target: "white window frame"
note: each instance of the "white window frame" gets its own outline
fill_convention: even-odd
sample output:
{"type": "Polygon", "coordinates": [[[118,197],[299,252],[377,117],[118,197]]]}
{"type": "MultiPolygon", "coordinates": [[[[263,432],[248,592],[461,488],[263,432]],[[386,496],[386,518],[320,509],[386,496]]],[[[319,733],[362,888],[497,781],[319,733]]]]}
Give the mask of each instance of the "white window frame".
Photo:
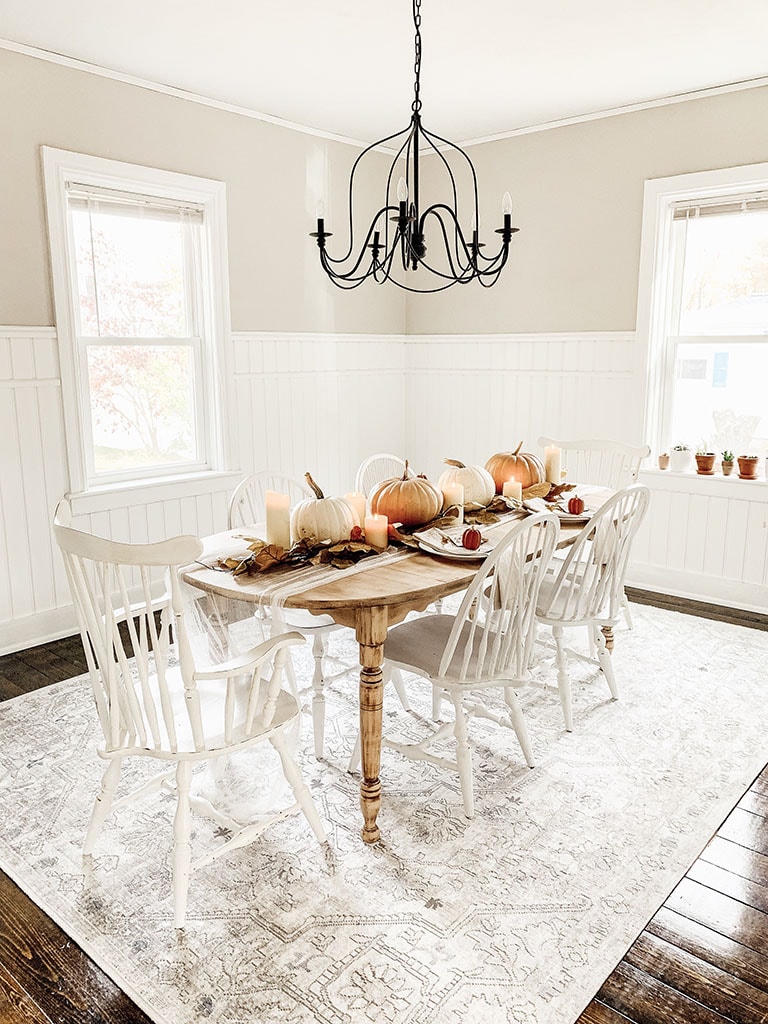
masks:
{"type": "MultiPolygon", "coordinates": [[[[736,197],[749,192],[760,192],[768,189],[768,162],[652,179],[645,182],[642,227],[638,298],[637,339],[645,353],[644,377],[646,385],[645,435],[655,450],[662,453],[674,440],[666,435],[670,420],[675,364],[676,341],[708,341],[712,338],[680,337],[673,333],[672,317],[675,305],[673,291],[675,272],[671,234],[675,204],[687,201],[692,203],[717,197],[736,197]]],[[[766,338],[757,334],[719,335],[717,341],[766,342],[766,338]]]]}
{"type": "MultiPolygon", "coordinates": [[[[229,393],[232,374],[232,343],[230,319],[226,217],[226,186],[224,182],[41,146],[46,201],[67,452],[71,491],[75,497],[106,491],[121,492],[141,486],[217,477],[234,465],[229,393]],[[197,394],[196,429],[204,434],[205,461],[199,465],[120,474],[120,479],[96,483],[92,480],[92,453],[89,449],[90,427],[87,368],[82,348],[76,343],[77,317],[74,305],[76,290],[74,253],[70,249],[66,188],[71,181],[96,188],[109,189],[183,203],[203,209],[202,250],[204,293],[199,331],[204,340],[199,356],[203,379],[196,380],[197,394]]],[[[142,339],[125,339],[131,343],[141,344],[142,339]]]]}

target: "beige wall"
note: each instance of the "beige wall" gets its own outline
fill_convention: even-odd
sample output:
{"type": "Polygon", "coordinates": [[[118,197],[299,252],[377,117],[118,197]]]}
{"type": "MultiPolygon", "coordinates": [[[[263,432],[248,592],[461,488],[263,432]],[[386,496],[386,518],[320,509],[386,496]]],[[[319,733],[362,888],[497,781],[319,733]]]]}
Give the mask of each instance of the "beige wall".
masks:
{"type": "MultiPolygon", "coordinates": [[[[358,149],[5,50],[0,50],[0,136],[2,140],[0,206],[0,324],[52,326],[53,314],[39,149],[45,145],[222,180],[227,183],[232,329],[340,332],[404,332],[405,296],[374,287],[346,294],[333,287],[319,268],[316,245],[307,237],[314,221],[317,199],[323,197],[334,221],[341,223],[346,181],[358,149]]],[[[343,241],[343,228],[337,227],[335,241],[343,241]]]]}
{"type": "Polygon", "coordinates": [[[768,88],[757,88],[630,113],[473,147],[468,151],[477,170],[482,203],[481,224],[491,252],[492,229],[500,222],[499,196],[509,188],[515,204],[514,222],[522,229],[513,240],[509,263],[497,285],[489,291],[470,285],[433,296],[408,297],[407,333],[436,334],[626,330],[635,329],[643,188],[645,179],[768,160],[768,88]]]}

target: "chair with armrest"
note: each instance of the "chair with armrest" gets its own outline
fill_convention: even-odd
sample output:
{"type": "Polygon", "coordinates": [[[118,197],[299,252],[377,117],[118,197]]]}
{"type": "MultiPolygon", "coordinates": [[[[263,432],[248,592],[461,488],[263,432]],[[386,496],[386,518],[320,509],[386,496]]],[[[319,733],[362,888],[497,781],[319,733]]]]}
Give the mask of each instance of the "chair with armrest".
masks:
{"type": "MultiPolygon", "coordinates": [[[[356,664],[348,665],[329,656],[328,637],[332,632],[347,628],[339,625],[328,615],[314,615],[307,610],[283,608],[274,627],[279,633],[285,629],[297,630],[306,638],[311,638],[314,661],[312,711],[315,756],[320,759],[324,756],[325,702],[324,688],[326,683],[357,668],[356,664]],[[330,660],[336,661],[339,671],[334,675],[329,674],[326,667],[330,660]]],[[[269,490],[289,495],[291,506],[313,495],[306,483],[277,472],[265,471],[251,475],[239,483],[230,500],[228,516],[228,529],[235,529],[265,522],[265,494],[269,490]]],[[[410,709],[404,688],[399,686],[398,691],[405,710],[410,709]]],[[[295,686],[295,679],[289,657],[287,669],[295,686]]]]}
{"type": "Polygon", "coordinates": [[[618,492],[595,513],[569,549],[556,574],[546,576],[539,593],[536,615],[538,621],[552,628],[555,643],[558,686],[566,730],[572,731],[571,688],[567,670],[567,655],[563,640],[564,628],[586,626],[590,631],[595,658],[568,652],[573,657],[596,662],[606,678],[612,697],[617,700],[618,693],[612,664],[602,627],[615,625],[621,613],[625,576],[632,542],[646,513],[650,495],[648,488],[642,485],[633,485],[618,492]]]}
{"type": "Polygon", "coordinates": [[[452,701],[455,721],[442,724],[417,743],[403,744],[384,738],[382,743],[411,759],[425,761],[459,773],[465,815],[470,819],[474,814],[472,762],[468,725],[472,717],[482,718],[514,731],[528,765],[533,768],[533,753],[516,691],[528,684],[536,631],[535,610],[538,593],[559,534],[559,522],[553,513],[540,513],[527,518],[510,530],[481,564],[455,615],[424,615],[390,629],[384,649],[386,679],[395,668],[427,679],[442,698],[452,701]],[[437,741],[453,734],[456,745],[456,761],[434,755],[429,748],[437,741]],[[491,689],[500,690],[507,708],[502,713],[489,708],[479,695],[491,689]],[[474,693],[479,699],[469,700],[474,693]]]}
{"type": "Polygon", "coordinates": [[[84,855],[92,854],[102,826],[113,809],[159,788],[174,789],[176,797],[172,866],[175,927],[184,927],[190,875],[195,869],[250,842],[274,822],[301,810],[321,843],[326,841],[323,826],[286,741],[285,731],[301,714],[297,699],[280,686],[287,648],[305,641],[295,632],[275,636],[237,657],[217,665],[199,666],[190,642],[178,569],[198,559],[203,547],[195,536],[181,536],[153,544],[121,544],[72,529],[66,504],[56,511],[54,535],[62,554],[78,620],[104,745],[97,752],[107,763],[85,838],[84,855]],[[191,811],[213,812],[212,805],[189,795],[193,767],[200,762],[220,763],[222,759],[266,741],[275,749],[296,803],[257,822],[246,824],[231,822],[232,837],[193,864],[191,857],[191,811]],[[114,801],[124,759],[134,757],[150,758],[166,765],[164,772],[122,799],[114,801]]]}

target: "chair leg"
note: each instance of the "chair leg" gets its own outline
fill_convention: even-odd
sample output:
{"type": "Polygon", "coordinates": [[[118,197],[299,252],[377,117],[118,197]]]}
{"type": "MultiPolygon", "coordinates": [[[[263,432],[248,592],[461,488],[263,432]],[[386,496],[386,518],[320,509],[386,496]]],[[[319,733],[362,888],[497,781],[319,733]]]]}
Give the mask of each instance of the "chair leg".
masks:
{"type": "Polygon", "coordinates": [[[432,692],[432,720],[436,722],[440,720],[444,692],[442,688],[433,685],[432,692]]]}
{"type": "Polygon", "coordinates": [[[360,767],[361,750],[360,747],[360,733],[358,728],[356,736],[355,743],[347,767],[347,772],[351,774],[356,774],[360,767]]]}
{"type": "Polygon", "coordinates": [[[189,840],[191,831],[191,818],[189,796],[192,772],[192,765],[190,761],[179,761],[176,772],[177,803],[173,829],[174,841],[172,862],[175,929],[184,928],[190,875],[191,855],[191,848],[189,840]]]}
{"type": "Polygon", "coordinates": [[[316,837],[321,844],[326,842],[327,838],[323,825],[309,791],[298,766],[288,751],[283,733],[278,732],[269,737],[270,742],[279,755],[285,777],[303,814],[310,825],[316,837]]]}
{"type": "Polygon", "coordinates": [[[401,671],[397,668],[393,667],[391,671],[391,679],[401,704],[404,711],[409,712],[411,709],[404,682],[401,671]]]}
{"type": "Polygon", "coordinates": [[[506,687],[504,691],[505,699],[510,712],[510,719],[527,764],[529,768],[534,768],[535,764],[526,722],[514,687],[506,687]]]}
{"type": "Polygon", "coordinates": [[[633,630],[633,623],[631,615],[629,601],[625,592],[622,592],[621,601],[622,612],[628,629],[633,630]]]}
{"type": "Polygon", "coordinates": [[[465,816],[471,819],[474,815],[474,805],[471,746],[469,740],[466,716],[463,710],[461,693],[456,693],[451,695],[455,710],[454,734],[457,745],[456,760],[459,773],[464,807],[465,816]]]}
{"type": "Polygon", "coordinates": [[[323,659],[327,651],[327,642],[322,633],[316,633],[313,642],[313,655],[315,664],[312,683],[313,690],[312,711],[314,742],[314,750],[317,760],[322,759],[324,750],[325,698],[324,692],[323,659]]]}
{"type": "Polygon", "coordinates": [[[612,698],[617,701],[619,697],[613,666],[611,655],[607,649],[605,637],[598,625],[594,629],[594,634],[597,651],[597,658],[601,669],[606,678],[612,698]]]}
{"type": "Polygon", "coordinates": [[[109,814],[119,780],[122,762],[122,758],[114,758],[110,762],[103,775],[100,791],[95,801],[92,812],[83,847],[83,854],[87,856],[92,854],[94,846],[104,822],[109,814]]]}
{"type": "Polygon", "coordinates": [[[556,646],[556,657],[558,688],[566,731],[573,731],[573,726],[571,696],[571,686],[567,671],[567,660],[563,640],[563,626],[553,626],[553,634],[556,646]]]}

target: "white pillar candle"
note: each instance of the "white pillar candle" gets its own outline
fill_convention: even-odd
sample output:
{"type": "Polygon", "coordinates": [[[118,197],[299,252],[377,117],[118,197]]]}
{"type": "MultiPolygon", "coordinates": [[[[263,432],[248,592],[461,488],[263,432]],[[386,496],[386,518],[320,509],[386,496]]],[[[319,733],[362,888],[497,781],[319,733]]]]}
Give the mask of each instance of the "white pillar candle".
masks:
{"type": "Polygon", "coordinates": [[[522,486],[521,482],[511,478],[510,480],[503,482],[503,496],[521,501],[522,499],[522,486]]]}
{"type": "Polygon", "coordinates": [[[447,483],[442,489],[444,500],[444,510],[456,505],[459,510],[457,518],[459,522],[463,521],[464,491],[463,485],[456,483],[447,483]]]}
{"type": "Polygon", "coordinates": [[[373,514],[365,517],[365,538],[368,544],[378,548],[383,549],[388,546],[388,520],[386,515],[380,514],[373,514]]]}
{"type": "Polygon", "coordinates": [[[356,524],[362,527],[365,519],[366,505],[366,499],[365,495],[359,492],[349,492],[343,496],[353,509],[357,517],[356,524]]]}
{"type": "Polygon", "coordinates": [[[288,495],[272,491],[266,491],[265,496],[267,543],[286,549],[290,548],[290,500],[288,495]]]}
{"type": "Polygon", "coordinates": [[[553,445],[545,447],[545,476],[547,481],[554,484],[561,484],[561,449],[553,445]]]}

